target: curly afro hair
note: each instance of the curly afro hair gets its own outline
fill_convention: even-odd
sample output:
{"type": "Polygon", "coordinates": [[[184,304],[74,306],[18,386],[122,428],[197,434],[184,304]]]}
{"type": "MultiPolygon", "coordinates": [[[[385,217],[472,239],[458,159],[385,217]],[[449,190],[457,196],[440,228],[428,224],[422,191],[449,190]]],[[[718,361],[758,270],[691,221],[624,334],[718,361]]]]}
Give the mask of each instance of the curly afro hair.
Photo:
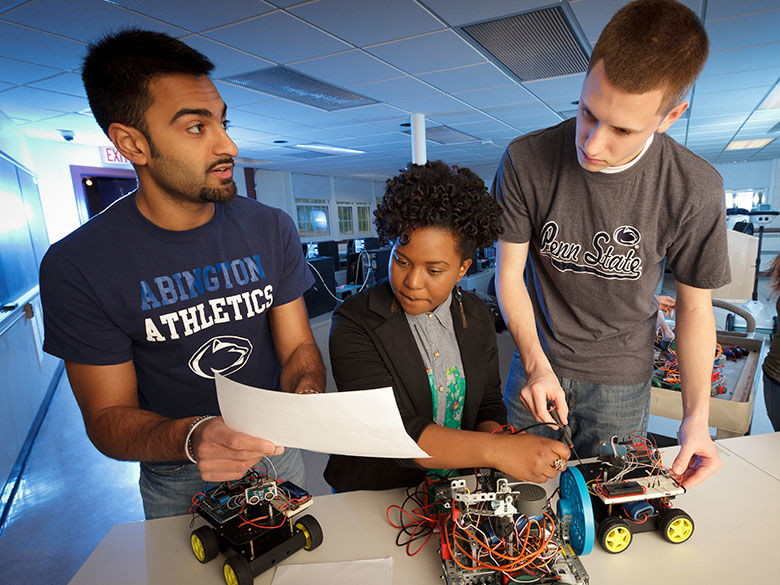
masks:
{"type": "Polygon", "coordinates": [[[449,230],[455,235],[459,243],[459,251],[463,260],[471,258],[477,249],[490,246],[504,230],[499,224],[500,207],[489,194],[482,179],[466,167],[449,166],[440,160],[420,165],[410,164],[407,170],[387,181],[385,195],[375,211],[375,223],[380,240],[385,244],[399,238],[402,243],[406,243],[411,232],[419,228],[431,227],[449,230]]]}

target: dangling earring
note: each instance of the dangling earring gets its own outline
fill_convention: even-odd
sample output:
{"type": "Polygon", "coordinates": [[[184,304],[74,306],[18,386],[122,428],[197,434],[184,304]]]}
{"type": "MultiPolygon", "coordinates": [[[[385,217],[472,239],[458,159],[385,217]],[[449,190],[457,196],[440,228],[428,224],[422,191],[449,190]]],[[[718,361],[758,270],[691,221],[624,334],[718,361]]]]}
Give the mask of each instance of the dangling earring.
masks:
{"type": "Polygon", "coordinates": [[[462,295],[460,287],[456,286],[454,292],[455,297],[459,304],[459,308],[463,329],[467,328],[468,326],[462,302],[462,295]]]}

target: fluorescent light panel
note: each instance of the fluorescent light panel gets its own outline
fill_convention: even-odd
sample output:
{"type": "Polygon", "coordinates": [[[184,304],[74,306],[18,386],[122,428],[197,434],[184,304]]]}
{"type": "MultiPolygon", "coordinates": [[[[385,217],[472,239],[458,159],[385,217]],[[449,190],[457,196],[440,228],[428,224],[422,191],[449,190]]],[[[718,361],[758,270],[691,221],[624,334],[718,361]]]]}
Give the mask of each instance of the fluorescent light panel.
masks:
{"type": "Polygon", "coordinates": [[[294,146],[296,148],[329,154],[364,154],[365,151],[354,149],[340,147],[320,144],[298,144],[294,146]]]}
{"type": "Polygon", "coordinates": [[[742,140],[736,140],[731,142],[726,148],[726,150],[734,150],[755,149],[762,148],[774,140],[774,138],[766,138],[764,139],[742,140]]]}
{"type": "Polygon", "coordinates": [[[780,84],[777,84],[767,97],[763,101],[758,108],[759,110],[780,109],[780,84]]]}

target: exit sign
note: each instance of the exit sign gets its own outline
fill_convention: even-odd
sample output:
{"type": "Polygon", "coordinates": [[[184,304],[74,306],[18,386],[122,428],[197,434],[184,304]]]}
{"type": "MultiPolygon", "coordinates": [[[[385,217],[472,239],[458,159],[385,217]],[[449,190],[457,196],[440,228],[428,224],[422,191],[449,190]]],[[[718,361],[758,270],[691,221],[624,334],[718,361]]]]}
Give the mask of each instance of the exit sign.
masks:
{"type": "Polygon", "coordinates": [[[131,162],[123,156],[121,154],[116,148],[112,146],[108,147],[104,146],[99,147],[102,164],[114,165],[131,166],[131,162]]]}

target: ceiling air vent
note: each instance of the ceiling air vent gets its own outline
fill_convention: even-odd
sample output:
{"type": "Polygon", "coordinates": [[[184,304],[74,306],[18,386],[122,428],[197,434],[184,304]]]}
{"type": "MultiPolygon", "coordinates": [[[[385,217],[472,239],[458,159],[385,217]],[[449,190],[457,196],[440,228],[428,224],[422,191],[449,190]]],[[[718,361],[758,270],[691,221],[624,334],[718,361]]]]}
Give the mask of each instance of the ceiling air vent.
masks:
{"type": "Polygon", "coordinates": [[[322,109],[328,111],[340,110],[378,103],[377,101],[361,95],[321,81],[282,66],[277,66],[221,78],[222,81],[235,84],[243,87],[322,109]]]}
{"type": "MultiPolygon", "coordinates": [[[[443,145],[480,142],[481,139],[464,133],[443,125],[432,127],[426,128],[426,140],[434,142],[443,145]]],[[[401,131],[406,134],[411,134],[410,129],[401,131]]]]}
{"type": "Polygon", "coordinates": [[[472,25],[464,26],[461,30],[489,52],[496,63],[512,72],[522,81],[550,78],[586,72],[589,58],[566,18],[562,9],[556,6],[472,25]]]}

